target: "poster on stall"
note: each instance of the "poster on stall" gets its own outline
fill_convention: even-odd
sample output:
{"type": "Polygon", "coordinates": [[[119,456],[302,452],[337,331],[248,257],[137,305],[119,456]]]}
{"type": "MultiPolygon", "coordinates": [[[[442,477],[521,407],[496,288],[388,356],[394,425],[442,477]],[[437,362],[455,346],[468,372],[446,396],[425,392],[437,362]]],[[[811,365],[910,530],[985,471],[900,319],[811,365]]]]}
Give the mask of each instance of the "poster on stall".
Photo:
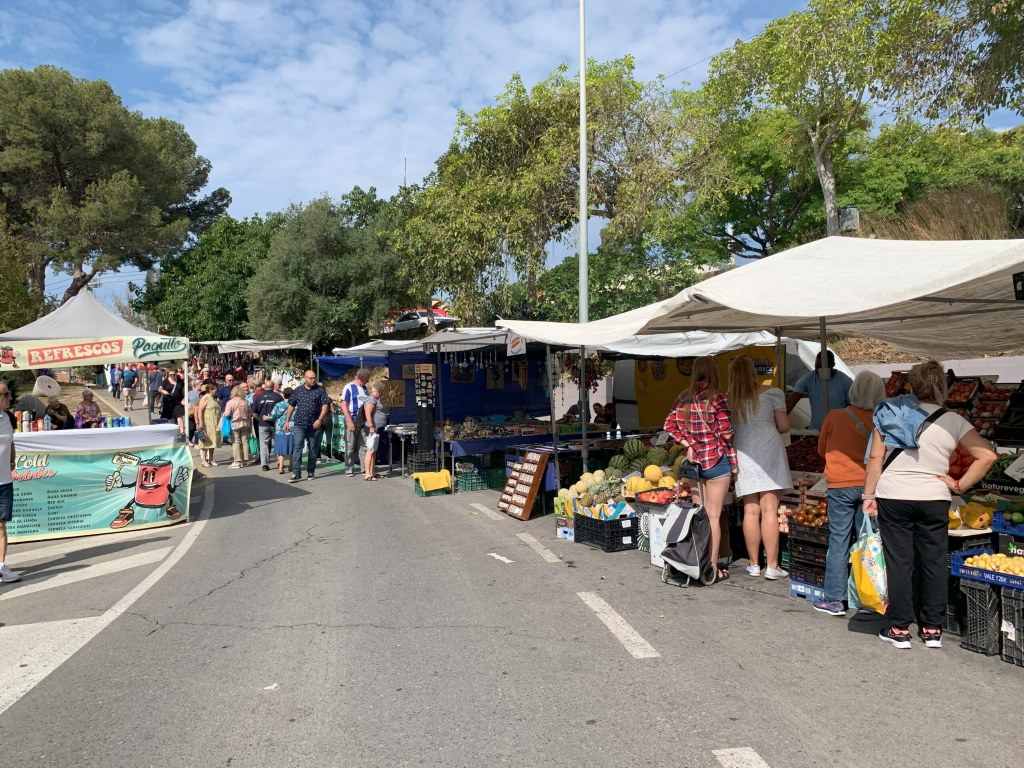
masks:
{"type": "Polygon", "coordinates": [[[173,444],[159,446],[73,451],[49,451],[18,448],[14,473],[14,516],[7,528],[11,542],[59,538],[165,526],[188,518],[193,464],[187,445],[173,444]]]}

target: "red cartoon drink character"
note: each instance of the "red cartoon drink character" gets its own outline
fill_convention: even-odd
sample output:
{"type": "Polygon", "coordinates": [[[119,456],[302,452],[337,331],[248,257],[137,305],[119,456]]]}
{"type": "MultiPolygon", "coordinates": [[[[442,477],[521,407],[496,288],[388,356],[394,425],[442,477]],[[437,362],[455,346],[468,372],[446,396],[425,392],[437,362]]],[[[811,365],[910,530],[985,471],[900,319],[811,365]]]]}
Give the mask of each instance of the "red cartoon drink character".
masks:
{"type": "Polygon", "coordinates": [[[134,498],[123,507],[109,526],[113,529],[125,528],[134,521],[135,507],[146,509],[165,509],[167,517],[171,520],[178,520],[182,516],[174,503],[172,496],[175,490],[188,479],[190,468],[181,466],[172,481],[173,467],[172,462],[158,457],[142,461],[136,456],[118,453],[113,460],[119,465],[117,470],[107,477],[107,490],[114,488],[135,488],[134,498]],[[124,466],[137,466],[137,476],[135,482],[130,484],[123,483],[120,470],[124,466]]]}
{"type": "Polygon", "coordinates": [[[9,365],[15,368],[18,367],[15,361],[17,356],[17,354],[12,346],[2,346],[0,349],[0,365],[9,365]]]}
{"type": "Polygon", "coordinates": [[[170,500],[170,483],[173,466],[170,461],[157,458],[143,462],[139,466],[135,494],[135,504],[140,507],[147,508],[164,508],[170,500]]]}

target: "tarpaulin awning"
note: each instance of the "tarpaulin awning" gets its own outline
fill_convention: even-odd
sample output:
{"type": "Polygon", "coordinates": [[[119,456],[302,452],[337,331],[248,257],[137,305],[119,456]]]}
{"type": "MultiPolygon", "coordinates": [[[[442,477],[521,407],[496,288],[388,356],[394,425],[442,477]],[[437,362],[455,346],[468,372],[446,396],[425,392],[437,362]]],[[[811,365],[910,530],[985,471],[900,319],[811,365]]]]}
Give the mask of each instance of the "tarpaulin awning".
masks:
{"type": "Polygon", "coordinates": [[[372,355],[363,356],[351,355],[337,355],[333,356],[316,356],[315,359],[322,373],[332,378],[339,378],[352,368],[367,366],[384,366],[388,364],[388,356],[372,355]]]}
{"type": "Polygon", "coordinates": [[[0,368],[7,369],[21,368],[32,369],[68,366],[99,365],[129,362],[185,359],[188,352],[188,340],[183,337],[169,337],[136,327],[108,310],[89,291],[83,291],[49,314],[22,327],[0,335],[0,368]]]}
{"type": "Polygon", "coordinates": [[[280,340],[264,341],[241,339],[240,340],[206,341],[193,342],[205,346],[216,346],[220,354],[269,351],[295,349],[312,350],[312,343],[305,340],[280,340]]]}
{"type": "Polygon", "coordinates": [[[901,241],[840,237],[830,237],[786,251],[707,279],[662,302],[642,308],[648,316],[636,331],[643,334],[680,332],[692,329],[733,332],[780,328],[788,337],[818,338],[822,318],[831,330],[845,335],[875,338],[921,355],[973,355],[1001,352],[1020,346],[1024,337],[1024,302],[1016,297],[1015,289],[1024,295],[1024,240],[952,241],[901,241]]]}

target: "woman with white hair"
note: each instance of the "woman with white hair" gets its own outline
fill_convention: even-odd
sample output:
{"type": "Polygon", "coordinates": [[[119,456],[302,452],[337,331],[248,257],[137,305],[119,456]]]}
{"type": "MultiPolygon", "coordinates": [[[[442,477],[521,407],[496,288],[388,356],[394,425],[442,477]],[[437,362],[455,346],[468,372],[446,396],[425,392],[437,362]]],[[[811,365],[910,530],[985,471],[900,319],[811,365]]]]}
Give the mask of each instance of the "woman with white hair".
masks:
{"type": "Polygon", "coordinates": [[[849,574],[849,552],[854,536],[861,524],[865,474],[864,459],[871,431],[872,415],[875,408],[885,397],[885,384],[879,376],[869,371],[862,371],[855,377],[849,391],[850,406],[830,411],[822,423],[818,441],[818,453],[825,458],[825,476],[828,488],[827,495],[829,526],[829,544],[826,558],[825,593],[824,599],[811,602],[815,610],[835,616],[845,616],[846,610],[844,603],[847,593],[849,574]]]}
{"type": "Polygon", "coordinates": [[[384,386],[379,382],[374,382],[367,387],[369,393],[363,406],[365,417],[365,439],[364,480],[371,481],[377,480],[379,476],[375,471],[376,455],[379,447],[381,435],[385,433],[388,420],[386,409],[380,402],[384,386]]]}

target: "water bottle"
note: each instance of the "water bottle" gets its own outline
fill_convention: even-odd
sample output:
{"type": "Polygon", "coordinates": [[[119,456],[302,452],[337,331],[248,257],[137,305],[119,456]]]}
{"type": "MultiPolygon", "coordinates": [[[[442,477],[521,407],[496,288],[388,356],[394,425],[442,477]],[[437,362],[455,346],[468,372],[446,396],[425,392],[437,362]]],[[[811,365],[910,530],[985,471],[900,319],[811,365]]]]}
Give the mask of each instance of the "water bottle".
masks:
{"type": "Polygon", "coordinates": [[[49,415],[45,415],[43,421],[43,431],[50,431],[52,428],[52,421],[49,415]]]}
{"type": "Polygon", "coordinates": [[[622,432],[620,428],[616,428],[616,440],[621,440],[622,438],[622,432]]]}

